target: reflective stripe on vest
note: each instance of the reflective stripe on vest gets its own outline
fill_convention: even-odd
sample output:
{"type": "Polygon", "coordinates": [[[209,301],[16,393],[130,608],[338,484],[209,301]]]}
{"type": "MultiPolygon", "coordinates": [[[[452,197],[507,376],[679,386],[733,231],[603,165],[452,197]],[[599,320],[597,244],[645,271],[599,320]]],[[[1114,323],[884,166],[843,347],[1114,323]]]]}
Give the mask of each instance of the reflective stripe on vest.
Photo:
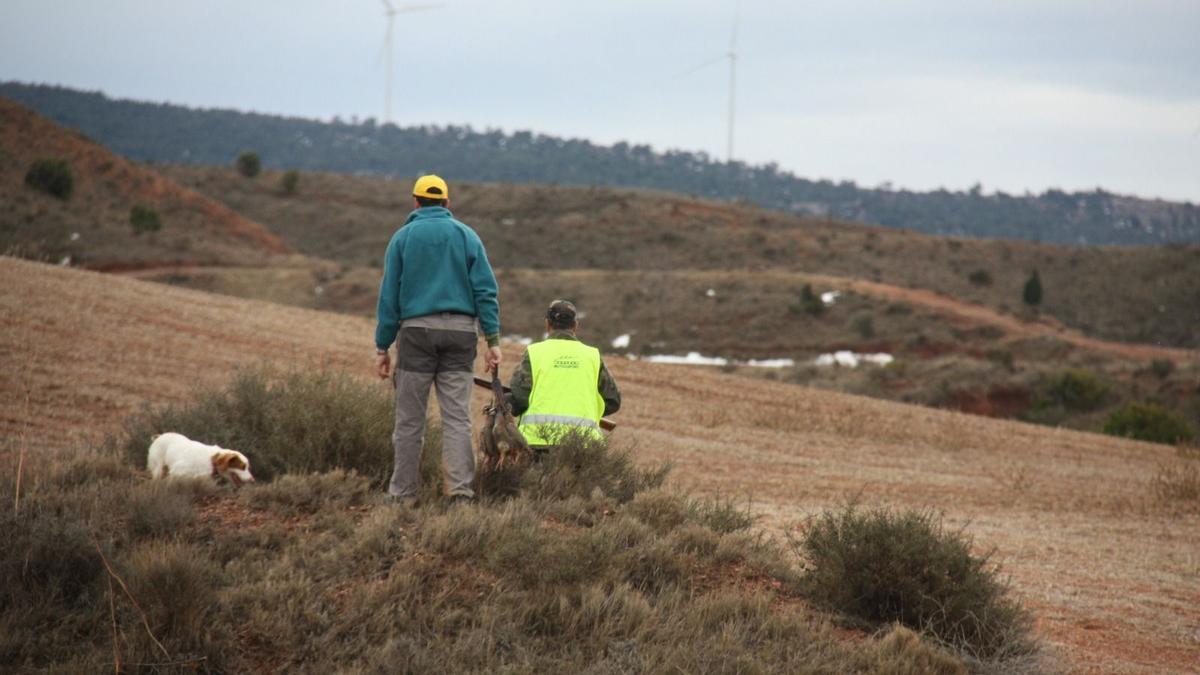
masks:
{"type": "Polygon", "coordinates": [[[531,345],[528,349],[532,374],[532,388],[529,405],[518,425],[530,445],[552,445],[563,433],[573,430],[581,430],[598,438],[603,438],[598,423],[604,411],[604,402],[598,391],[598,386],[601,358],[597,349],[574,340],[550,339],[531,345]]]}

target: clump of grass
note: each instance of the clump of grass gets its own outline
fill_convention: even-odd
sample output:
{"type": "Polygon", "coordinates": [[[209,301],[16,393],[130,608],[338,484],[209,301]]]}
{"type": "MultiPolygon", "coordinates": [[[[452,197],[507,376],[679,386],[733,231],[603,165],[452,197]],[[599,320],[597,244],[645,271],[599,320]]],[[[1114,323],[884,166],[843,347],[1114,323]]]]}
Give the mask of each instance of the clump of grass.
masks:
{"type": "Polygon", "coordinates": [[[927,632],[943,642],[977,657],[991,659],[1027,655],[1033,650],[1029,615],[1009,596],[1009,589],[988,557],[971,553],[971,541],[960,533],[946,530],[937,515],[926,511],[864,510],[851,503],[840,510],[819,515],[794,543],[805,564],[801,586],[814,602],[873,625],[898,622],[915,630],[927,632]]]}
{"type": "Polygon", "coordinates": [[[193,494],[214,493],[215,487],[210,479],[187,480],[173,479],[147,481],[134,487],[129,496],[128,528],[136,537],[151,536],[169,533],[194,520],[193,503],[193,494]]]}
{"type": "Polygon", "coordinates": [[[131,465],[144,466],[147,447],[155,434],[174,431],[199,441],[241,451],[249,456],[256,479],[268,482],[283,473],[308,473],[339,468],[356,471],[377,487],[384,485],[391,473],[393,456],[390,439],[394,420],[390,391],[339,372],[317,371],[276,372],[259,367],[240,371],[226,387],[204,391],[191,402],[147,410],[129,419],[119,444],[131,465]]]}
{"type": "Polygon", "coordinates": [[[1151,481],[1151,487],[1156,499],[1162,503],[1200,509],[1200,466],[1195,462],[1185,462],[1172,465],[1163,465],[1151,481]]]}
{"type": "MultiPolygon", "coordinates": [[[[194,545],[158,540],[139,545],[126,553],[121,561],[121,576],[127,580],[131,593],[146,616],[151,632],[174,654],[216,651],[212,643],[221,639],[221,632],[207,630],[207,619],[217,607],[217,591],[222,580],[215,566],[201,550],[194,545]]],[[[142,649],[150,656],[150,645],[143,645],[142,649]]]]}
{"type": "Polygon", "coordinates": [[[369,481],[353,471],[336,469],[327,473],[316,473],[305,475],[284,475],[272,483],[250,490],[241,491],[241,499],[253,508],[271,511],[286,517],[332,510],[341,510],[363,504],[366,500],[369,489],[369,481]]]}

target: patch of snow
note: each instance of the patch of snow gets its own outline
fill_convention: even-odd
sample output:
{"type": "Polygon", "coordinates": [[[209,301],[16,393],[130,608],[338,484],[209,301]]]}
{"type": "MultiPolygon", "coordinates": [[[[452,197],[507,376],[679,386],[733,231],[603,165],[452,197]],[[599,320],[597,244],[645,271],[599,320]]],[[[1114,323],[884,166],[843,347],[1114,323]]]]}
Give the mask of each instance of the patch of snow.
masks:
{"type": "Polygon", "coordinates": [[[870,363],[884,367],[894,361],[894,357],[888,353],[865,354],[857,353],[846,350],[841,350],[836,352],[823,354],[814,359],[814,364],[820,367],[838,366],[852,368],[856,368],[863,362],[870,363]]]}
{"type": "Polygon", "coordinates": [[[81,235],[77,232],[73,232],[70,236],[70,241],[74,242],[75,241],[79,240],[81,235]]]}
{"type": "Polygon", "coordinates": [[[324,287],[320,285],[319,285],[314,288],[314,293],[319,296],[319,295],[323,295],[324,291],[324,287]]]}
{"type": "Polygon", "coordinates": [[[611,344],[614,349],[625,349],[629,347],[631,336],[630,334],[623,334],[613,339],[611,344]]]}
{"type": "Polygon", "coordinates": [[[689,352],[686,356],[670,355],[652,355],[644,356],[643,360],[654,363],[678,364],[683,365],[707,365],[722,366],[728,363],[727,359],[720,357],[707,357],[703,356],[698,352],[689,352]]]}
{"type": "Polygon", "coordinates": [[[716,293],[715,289],[711,288],[709,288],[706,292],[706,296],[710,298],[715,297],[716,293]]]}
{"type": "Polygon", "coordinates": [[[59,262],[60,266],[70,266],[72,259],[69,255],[61,258],[59,262]]]}
{"type": "MultiPolygon", "coordinates": [[[[676,354],[653,354],[641,358],[644,362],[680,365],[747,365],[751,368],[791,368],[797,363],[792,359],[753,359],[742,361],[720,357],[707,357],[698,352],[689,352],[685,356],[681,357],[676,354]]],[[[629,358],[633,360],[639,359],[633,354],[629,354],[629,358]]]]}
{"type": "Polygon", "coordinates": [[[753,359],[746,361],[744,365],[753,367],[770,368],[789,368],[795,366],[795,361],[790,358],[778,358],[774,359],[769,359],[757,360],[753,359]]]}
{"type": "Polygon", "coordinates": [[[502,225],[507,226],[512,226],[517,224],[517,219],[509,217],[510,218],[504,218],[500,221],[502,225]]]}
{"type": "Polygon", "coordinates": [[[511,342],[525,346],[532,345],[533,339],[528,337],[517,335],[507,335],[502,338],[504,341],[511,342]]]}
{"type": "Polygon", "coordinates": [[[841,294],[841,291],[829,291],[822,293],[820,297],[823,304],[827,306],[833,305],[841,294]]]}

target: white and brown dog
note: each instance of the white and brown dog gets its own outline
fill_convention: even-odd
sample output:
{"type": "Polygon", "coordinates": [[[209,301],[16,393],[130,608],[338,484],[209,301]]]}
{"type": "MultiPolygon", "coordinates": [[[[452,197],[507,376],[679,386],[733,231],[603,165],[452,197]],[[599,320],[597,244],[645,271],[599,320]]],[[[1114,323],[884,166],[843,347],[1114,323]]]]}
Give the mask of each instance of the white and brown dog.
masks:
{"type": "Polygon", "coordinates": [[[165,433],[154,437],[148,451],[147,466],[152,478],[164,478],[169,476],[190,477],[222,477],[238,486],[246,482],[254,482],[247,457],[240,452],[197,442],[177,433],[165,433]]]}

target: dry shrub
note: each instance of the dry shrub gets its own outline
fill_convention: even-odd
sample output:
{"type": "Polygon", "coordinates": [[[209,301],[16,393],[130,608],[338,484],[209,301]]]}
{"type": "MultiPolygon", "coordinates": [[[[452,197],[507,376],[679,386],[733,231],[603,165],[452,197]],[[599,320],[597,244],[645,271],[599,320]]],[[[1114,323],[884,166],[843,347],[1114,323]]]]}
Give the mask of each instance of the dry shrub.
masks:
{"type": "Polygon", "coordinates": [[[226,387],[201,392],[192,402],[146,410],[128,420],[120,445],[131,464],[144,467],[147,448],[154,435],[172,430],[198,441],[238,450],[248,455],[257,480],[270,481],[280,474],[351,469],[368,478],[377,487],[384,485],[390,476],[393,454],[390,440],[394,419],[392,403],[388,390],[338,372],[300,370],[281,372],[260,368],[240,371],[226,387]]]}
{"type": "Polygon", "coordinates": [[[927,511],[894,512],[884,508],[865,510],[851,503],[837,512],[825,512],[814,520],[793,544],[806,563],[801,584],[807,596],[816,603],[873,625],[894,622],[934,635],[938,640],[979,658],[1000,659],[1026,655],[1033,651],[1029,614],[1009,595],[1009,589],[988,557],[971,553],[971,541],[960,532],[945,530],[939,516],[927,511]]]}
{"type": "Polygon", "coordinates": [[[534,500],[559,500],[575,497],[589,498],[596,491],[621,503],[627,502],[640,492],[661,486],[669,472],[669,464],[652,469],[641,469],[636,466],[629,451],[611,449],[606,441],[596,439],[587,434],[566,433],[539,461],[535,462],[523,476],[521,486],[524,494],[534,500]]]}

